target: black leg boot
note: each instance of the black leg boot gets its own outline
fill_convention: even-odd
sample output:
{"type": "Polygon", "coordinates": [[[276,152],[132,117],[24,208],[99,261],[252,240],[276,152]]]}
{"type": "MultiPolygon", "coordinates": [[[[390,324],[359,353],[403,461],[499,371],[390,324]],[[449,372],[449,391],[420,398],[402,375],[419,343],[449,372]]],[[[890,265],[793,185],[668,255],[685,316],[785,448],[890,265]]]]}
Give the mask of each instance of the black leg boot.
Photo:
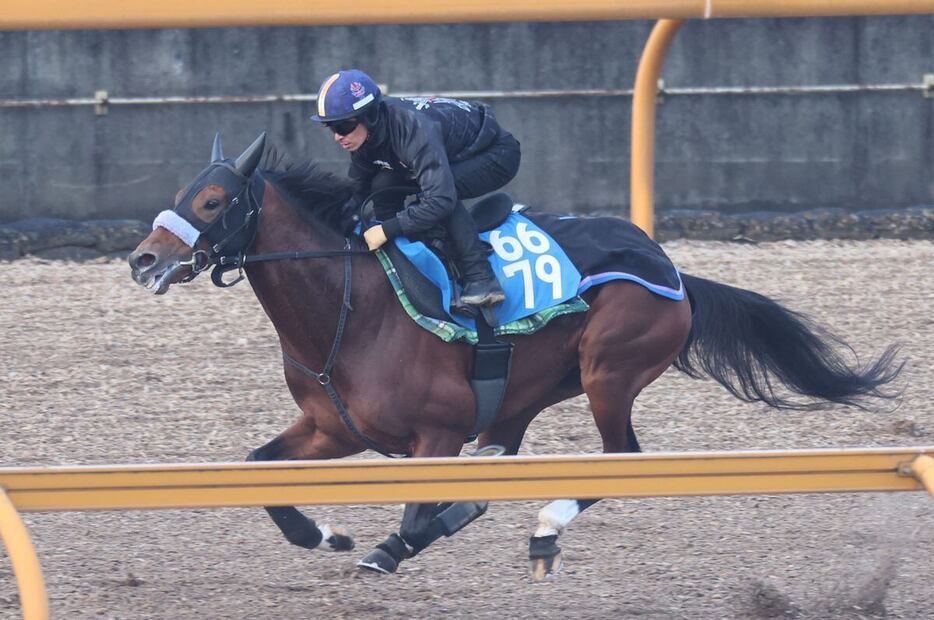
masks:
{"type": "Polygon", "coordinates": [[[463,281],[463,290],[453,306],[456,311],[471,314],[479,307],[495,305],[505,300],[505,294],[487,259],[487,250],[479,238],[474,222],[462,202],[458,201],[452,214],[447,223],[448,234],[463,281]]]}

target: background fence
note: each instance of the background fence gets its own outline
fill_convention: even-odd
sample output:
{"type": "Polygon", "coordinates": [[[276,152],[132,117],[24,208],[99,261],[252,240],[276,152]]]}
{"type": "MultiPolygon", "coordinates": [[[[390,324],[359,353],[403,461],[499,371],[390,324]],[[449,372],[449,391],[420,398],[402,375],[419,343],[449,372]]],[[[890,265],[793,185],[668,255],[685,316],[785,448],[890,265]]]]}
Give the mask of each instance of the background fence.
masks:
{"type": "MultiPolygon", "coordinates": [[[[264,129],[289,159],[314,158],[335,171],[344,171],[347,157],[307,117],[314,111],[311,99],[321,79],[339,67],[358,66],[370,72],[393,93],[448,93],[489,99],[501,121],[523,142],[523,168],[508,190],[541,209],[628,212],[631,90],[639,57],[651,27],[650,21],[623,22],[236,28],[171,30],[0,32],[0,171],[7,187],[0,197],[0,222],[36,216],[149,219],[206,163],[214,130],[222,130],[228,150],[235,152],[264,129]],[[96,91],[106,91],[111,103],[96,113],[96,91]]],[[[657,126],[656,197],[658,208],[716,209],[733,212],[841,207],[852,209],[901,207],[934,203],[934,99],[923,75],[934,73],[934,16],[689,21],[668,53],[657,126]]]]}

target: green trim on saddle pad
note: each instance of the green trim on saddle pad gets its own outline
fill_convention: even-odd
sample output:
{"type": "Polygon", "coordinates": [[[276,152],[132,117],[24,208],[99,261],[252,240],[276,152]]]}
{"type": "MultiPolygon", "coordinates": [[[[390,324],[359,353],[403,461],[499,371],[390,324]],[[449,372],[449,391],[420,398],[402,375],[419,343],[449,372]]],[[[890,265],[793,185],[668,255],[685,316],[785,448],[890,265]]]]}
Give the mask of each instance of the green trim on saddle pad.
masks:
{"type": "MultiPolygon", "coordinates": [[[[397,296],[405,311],[418,325],[447,342],[462,340],[470,344],[477,344],[477,332],[452,322],[439,320],[423,315],[413,306],[405,292],[395,267],[384,251],[377,249],[376,254],[394,289],[397,296]]],[[[560,316],[589,310],[589,305],[580,297],[575,297],[567,302],[551,307],[532,315],[494,328],[495,336],[510,335],[526,335],[534,333],[546,325],[553,319],[560,316]]]]}

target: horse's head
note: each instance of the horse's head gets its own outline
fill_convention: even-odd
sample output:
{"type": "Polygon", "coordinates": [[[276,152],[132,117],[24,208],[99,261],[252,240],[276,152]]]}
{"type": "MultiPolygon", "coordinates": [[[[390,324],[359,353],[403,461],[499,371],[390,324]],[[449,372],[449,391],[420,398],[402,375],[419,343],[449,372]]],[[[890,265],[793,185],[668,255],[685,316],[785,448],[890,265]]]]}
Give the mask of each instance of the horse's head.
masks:
{"type": "Polygon", "coordinates": [[[155,218],[152,233],[142,241],[128,258],[133,279],[156,294],[164,294],[172,284],[191,279],[225,256],[237,256],[249,247],[255,235],[264,181],[260,175],[254,175],[264,150],[266,134],[262,133],[237,159],[224,159],[219,134],[215,137],[210,164],[191,183],[176,194],[174,210],[165,210],[155,218]]]}

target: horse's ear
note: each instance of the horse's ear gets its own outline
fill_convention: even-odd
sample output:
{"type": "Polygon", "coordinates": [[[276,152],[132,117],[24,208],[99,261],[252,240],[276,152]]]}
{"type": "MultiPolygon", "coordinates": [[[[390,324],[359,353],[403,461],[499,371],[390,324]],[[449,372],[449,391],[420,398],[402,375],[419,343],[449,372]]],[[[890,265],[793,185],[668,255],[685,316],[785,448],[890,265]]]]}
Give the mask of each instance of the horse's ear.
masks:
{"type": "Polygon", "coordinates": [[[218,131],[215,136],[212,149],[211,162],[212,163],[223,161],[224,158],[222,149],[220,133],[218,131]]]}
{"type": "Polygon", "coordinates": [[[237,159],[234,165],[237,171],[245,177],[249,177],[255,170],[263,154],[264,150],[266,136],[266,132],[263,132],[237,159]]]}

